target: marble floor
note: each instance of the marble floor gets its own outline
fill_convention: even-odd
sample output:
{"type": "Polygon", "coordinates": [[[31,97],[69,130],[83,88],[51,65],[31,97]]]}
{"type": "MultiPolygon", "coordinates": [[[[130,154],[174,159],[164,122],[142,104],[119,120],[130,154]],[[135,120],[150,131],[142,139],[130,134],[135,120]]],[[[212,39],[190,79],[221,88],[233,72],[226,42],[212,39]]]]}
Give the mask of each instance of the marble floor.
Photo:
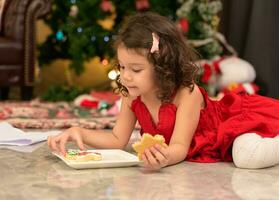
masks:
{"type": "MultiPolygon", "coordinates": [[[[31,199],[50,200],[73,200],[80,199],[85,200],[89,199],[138,200],[171,200],[175,199],[182,200],[236,200],[240,199],[249,200],[279,200],[279,165],[274,167],[257,170],[238,169],[231,163],[215,163],[207,164],[203,163],[183,162],[176,165],[167,167],[158,172],[150,172],[139,166],[116,168],[108,168],[77,170],[70,167],[51,153],[46,144],[41,143],[35,151],[28,153],[19,152],[9,149],[0,149],[0,200],[27,200],[31,199]]],[[[131,144],[138,140],[139,136],[138,132],[134,132],[125,151],[132,152],[131,144]]]]}
{"type": "Polygon", "coordinates": [[[279,166],[258,170],[236,169],[232,163],[223,163],[205,164],[185,162],[165,168],[159,172],[152,173],[139,166],[120,168],[93,169],[77,170],[69,167],[59,159],[51,154],[51,153],[45,144],[38,149],[31,153],[24,153],[6,149],[0,149],[0,200],[21,200],[38,199],[42,200],[107,199],[120,199],[128,200],[132,199],[145,200],[183,199],[192,200],[223,200],[227,199],[232,200],[238,199],[257,200],[279,200],[279,166]]]}

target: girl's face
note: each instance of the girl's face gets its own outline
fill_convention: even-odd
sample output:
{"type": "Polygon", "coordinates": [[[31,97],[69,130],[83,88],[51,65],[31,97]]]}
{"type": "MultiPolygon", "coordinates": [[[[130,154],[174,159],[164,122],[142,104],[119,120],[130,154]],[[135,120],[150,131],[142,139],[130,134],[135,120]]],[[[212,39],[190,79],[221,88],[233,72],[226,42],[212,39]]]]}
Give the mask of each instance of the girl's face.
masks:
{"type": "Polygon", "coordinates": [[[121,84],[125,86],[128,89],[129,95],[133,96],[146,95],[155,94],[155,91],[158,89],[155,83],[155,78],[153,65],[149,63],[147,59],[142,55],[131,49],[127,49],[125,46],[121,45],[120,44],[117,50],[118,59],[120,67],[120,74],[121,84]]]}

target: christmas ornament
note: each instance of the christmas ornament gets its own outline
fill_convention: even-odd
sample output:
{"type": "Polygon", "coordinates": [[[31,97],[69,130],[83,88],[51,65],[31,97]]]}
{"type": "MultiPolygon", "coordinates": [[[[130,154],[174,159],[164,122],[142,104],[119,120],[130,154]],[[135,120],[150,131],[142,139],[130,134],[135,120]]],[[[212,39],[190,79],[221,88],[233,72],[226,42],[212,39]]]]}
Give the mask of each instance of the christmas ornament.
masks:
{"type": "Polygon", "coordinates": [[[65,39],[64,33],[61,31],[57,31],[56,35],[56,39],[59,41],[61,41],[65,39]]]}
{"type": "Polygon", "coordinates": [[[102,10],[102,11],[107,12],[111,12],[111,13],[115,11],[115,9],[111,1],[107,0],[103,0],[100,6],[102,10]]]}
{"type": "Polygon", "coordinates": [[[179,26],[185,35],[185,33],[188,33],[189,29],[189,23],[187,19],[185,18],[180,18],[179,21],[179,26]]]}
{"type": "Polygon", "coordinates": [[[136,9],[139,10],[145,10],[149,8],[150,7],[149,2],[148,0],[136,0],[135,4],[136,2],[136,9]]]}
{"type": "Polygon", "coordinates": [[[97,22],[103,29],[108,30],[112,30],[113,27],[115,23],[116,14],[113,14],[109,16],[104,19],[100,20],[97,20],[97,22]]]}
{"type": "Polygon", "coordinates": [[[74,17],[76,17],[78,13],[78,9],[77,5],[72,5],[70,9],[69,16],[74,17]]]}

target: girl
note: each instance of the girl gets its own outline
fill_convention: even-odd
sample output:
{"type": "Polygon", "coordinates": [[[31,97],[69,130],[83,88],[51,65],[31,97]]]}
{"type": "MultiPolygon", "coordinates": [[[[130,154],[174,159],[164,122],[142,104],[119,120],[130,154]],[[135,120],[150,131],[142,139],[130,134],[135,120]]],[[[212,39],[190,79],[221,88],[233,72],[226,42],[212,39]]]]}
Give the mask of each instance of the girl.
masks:
{"type": "Polygon", "coordinates": [[[120,76],[118,80],[119,86],[118,90],[122,95],[122,106],[115,126],[111,134],[101,131],[88,130],[77,127],[73,127],[57,136],[48,137],[48,145],[53,150],[65,154],[66,141],[74,141],[81,150],[85,149],[84,144],[97,148],[124,148],[128,142],[136,122],[138,120],[143,132],[154,134],[160,134],[164,136],[169,147],[156,146],[146,149],[142,157],[145,167],[152,169],[157,169],[178,163],[184,160],[199,162],[233,161],[238,168],[262,168],[272,166],[279,163],[279,136],[275,137],[279,134],[279,100],[253,95],[249,96],[245,94],[229,94],[223,97],[221,101],[213,101],[209,99],[206,92],[194,83],[199,69],[194,63],[196,56],[186,43],[182,34],[172,22],[166,18],[152,13],[134,15],[122,29],[116,42],[117,53],[119,64],[120,76]]]}

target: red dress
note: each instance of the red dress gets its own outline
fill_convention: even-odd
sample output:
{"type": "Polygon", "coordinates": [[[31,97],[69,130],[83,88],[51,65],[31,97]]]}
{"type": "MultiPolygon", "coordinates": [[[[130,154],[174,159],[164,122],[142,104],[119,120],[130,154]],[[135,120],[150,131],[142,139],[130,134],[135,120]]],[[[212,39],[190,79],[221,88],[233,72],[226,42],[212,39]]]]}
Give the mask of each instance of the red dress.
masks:
{"type": "MultiPolygon", "coordinates": [[[[239,94],[232,93],[226,95],[219,101],[214,101],[209,99],[207,94],[204,89],[200,88],[204,98],[206,106],[200,112],[200,119],[189,149],[186,160],[196,162],[207,162],[232,161],[232,152],[231,148],[233,142],[236,137],[244,133],[256,133],[264,137],[274,137],[279,134],[279,100],[278,100],[257,95],[239,94]]],[[[158,115],[158,122],[156,125],[153,121],[150,113],[140,97],[137,97],[132,103],[132,109],[136,116],[141,126],[141,133],[146,132],[154,135],[156,134],[160,134],[164,136],[168,145],[175,125],[176,107],[173,103],[165,103],[161,105],[158,115]]]]}

